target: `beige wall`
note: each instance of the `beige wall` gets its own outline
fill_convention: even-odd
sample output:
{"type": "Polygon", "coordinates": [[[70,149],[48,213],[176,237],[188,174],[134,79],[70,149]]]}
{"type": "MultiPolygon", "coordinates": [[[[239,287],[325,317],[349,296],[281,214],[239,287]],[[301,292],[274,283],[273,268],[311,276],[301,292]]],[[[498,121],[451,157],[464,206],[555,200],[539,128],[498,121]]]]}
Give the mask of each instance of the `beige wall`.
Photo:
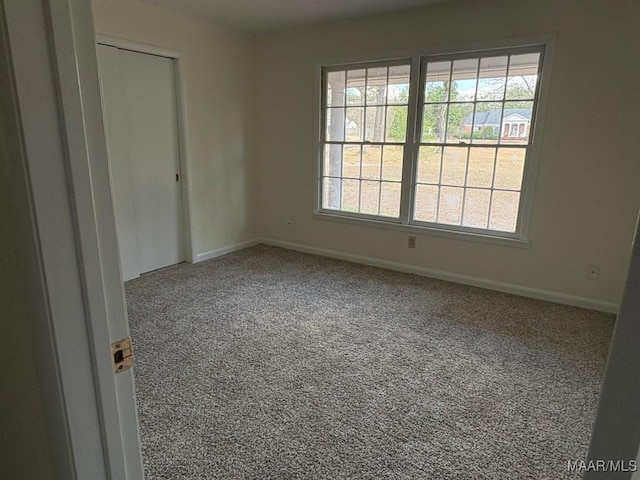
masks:
{"type": "Polygon", "coordinates": [[[253,142],[260,168],[262,235],[269,238],[360,255],[605,302],[619,302],[627,266],[635,218],[640,204],[640,163],[637,156],[638,53],[637,9],[631,0],[610,1],[590,0],[519,2],[461,0],[404,12],[293,30],[256,37],[255,44],[256,134],[253,142]],[[312,219],[316,139],[314,134],[315,68],[319,60],[381,55],[420,48],[465,45],[481,41],[558,33],[542,149],[528,249],[524,249],[447,239],[420,233],[416,250],[406,249],[406,233],[312,219]],[[585,279],[589,264],[601,265],[600,281],[585,279]]]}
{"type": "Polygon", "coordinates": [[[256,238],[254,213],[255,191],[253,173],[257,171],[250,163],[246,149],[249,124],[249,101],[251,70],[250,37],[215,25],[211,23],[134,0],[93,0],[96,33],[162,47],[182,53],[184,73],[192,187],[192,226],[194,254],[205,253],[214,249],[256,238]]]}

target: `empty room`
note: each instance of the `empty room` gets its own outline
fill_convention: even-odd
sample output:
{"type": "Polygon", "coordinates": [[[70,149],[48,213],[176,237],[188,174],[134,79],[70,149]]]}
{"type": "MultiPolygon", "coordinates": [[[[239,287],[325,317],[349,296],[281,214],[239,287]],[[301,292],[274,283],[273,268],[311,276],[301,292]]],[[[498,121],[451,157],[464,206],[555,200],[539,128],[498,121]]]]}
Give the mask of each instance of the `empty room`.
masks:
{"type": "Polygon", "coordinates": [[[20,370],[4,372],[2,443],[8,453],[0,465],[2,478],[155,479],[384,479],[635,479],[640,441],[639,248],[634,238],[640,203],[640,167],[637,143],[640,5],[634,0],[539,0],[359,0],[355,1],[215,0],[67,0],[56,2],[2,2],[3,72],[8,79],[1,108],[15,119],[2,124],[3,174],[3,284],[10,327],[3,356],[29,352],[20,370]],[[20,32],[30,22],[43,33],[28,38],[20,32]],[[37,153],[59,151],[59,163],[37,153]],[[45,143],[59,137],[58,151],[45,143]],[[37,447],[38,461],[26,461],[37,447]]]}

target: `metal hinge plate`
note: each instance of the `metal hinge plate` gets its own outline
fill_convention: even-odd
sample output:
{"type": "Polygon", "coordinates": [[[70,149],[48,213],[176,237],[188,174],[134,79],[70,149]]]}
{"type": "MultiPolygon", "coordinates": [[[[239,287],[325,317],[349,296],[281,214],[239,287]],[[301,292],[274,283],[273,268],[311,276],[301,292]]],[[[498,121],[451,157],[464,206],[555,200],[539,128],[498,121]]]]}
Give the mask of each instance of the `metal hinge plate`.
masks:
{"type": "Polygon", "coordinates": [[[117,342],[112,343],[111,350],[114,368],[115,373],[119,373],[133,366],[133,355],[131,339],[132,338],[128,337],[117,342]]]}

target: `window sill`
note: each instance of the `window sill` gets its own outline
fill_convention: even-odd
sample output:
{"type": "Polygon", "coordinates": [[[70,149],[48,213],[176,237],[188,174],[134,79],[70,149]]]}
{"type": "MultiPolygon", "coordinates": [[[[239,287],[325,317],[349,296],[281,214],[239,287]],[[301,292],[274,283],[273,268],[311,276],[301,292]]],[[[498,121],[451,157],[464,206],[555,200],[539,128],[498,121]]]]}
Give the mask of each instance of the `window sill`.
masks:
{"type": "Polygon", "coordinates": [[[495,236],[468,232],[464,232],[413,225],[409,225],[379,220],[375,220],[322,212],[317,212],[312,214],[313,219],[336,222],[381,229],[405,232],[417,235],[422,235],[488,244],[516,248],[529,248],[530,244],[528,240],[495,236]]]}

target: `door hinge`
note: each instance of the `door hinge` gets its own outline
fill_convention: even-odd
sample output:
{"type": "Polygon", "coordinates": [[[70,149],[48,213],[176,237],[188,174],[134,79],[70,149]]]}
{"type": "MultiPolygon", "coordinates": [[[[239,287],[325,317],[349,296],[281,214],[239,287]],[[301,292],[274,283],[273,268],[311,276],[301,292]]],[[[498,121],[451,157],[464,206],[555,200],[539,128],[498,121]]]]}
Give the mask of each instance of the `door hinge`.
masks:
{"type": "Polygon", "coordinates": [[[177,173],[175,174],[176,182],[179,182],[179,174],[177,173]]]}
{"type": "Polygon", "coordinates": [[[133,366],[133,355],[131,339],[132,338],[128,337],[117,342],[112,343],[111,348],[114,370],[117,374],[133,366]]]}

